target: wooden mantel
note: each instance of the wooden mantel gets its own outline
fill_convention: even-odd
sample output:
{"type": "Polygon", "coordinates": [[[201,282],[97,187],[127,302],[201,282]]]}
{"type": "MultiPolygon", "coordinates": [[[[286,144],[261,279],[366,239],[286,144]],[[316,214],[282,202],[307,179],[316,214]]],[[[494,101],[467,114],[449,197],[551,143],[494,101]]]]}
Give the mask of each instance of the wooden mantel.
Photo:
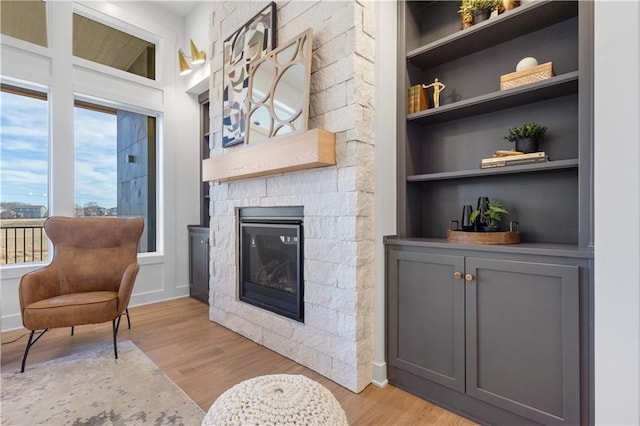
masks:
{"type": "Polygon", "coordinates": [[[228,151],[224,154],[203,160],[202,167],[202,176],[203,182],[223,182],[262,176],[291,171],[295,171],[332,165],[336,165],[335,152],[335,134],[321,129],[312,129],[304,132],[281,136],[228,151]]]}

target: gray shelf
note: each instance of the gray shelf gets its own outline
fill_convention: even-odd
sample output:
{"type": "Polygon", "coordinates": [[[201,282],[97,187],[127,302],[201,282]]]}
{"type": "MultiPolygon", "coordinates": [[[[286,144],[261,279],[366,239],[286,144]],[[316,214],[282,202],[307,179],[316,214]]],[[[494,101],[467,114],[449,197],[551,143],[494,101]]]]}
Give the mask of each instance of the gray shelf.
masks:
{"type": "Polygon", "coordinates": [[[451,242],[443,238],[409,238],[397,236],[386,236],[382,239],[385,245],[398,245],[430,248],[470,250],[487,252],[506,253],[529,255],[547,255],[551,256],[589,259],[594,257],[594,253],[592,249],[586,249],[582,248],[577,245],[567,244],[541,243],[526,243],[503,245],[466,244],[455,242],[451,242]]]}
{"type": "Polygon", "coordinates": [[[577,93],[578,87],[579,71],[574,71],[545,80],[506,90],[493,92],[472,98],[407,115],[408,122],[415,122],[422,125],[438,123],[464,118],[508,108],[555,98],[568,95],[573,93],[577,93]]]}
{"type": "Polygon", "coordinates": [[[411,175],[407,177],[407,182],[419,182],[445,180],[487,176],[491,176],[509,174],[528,173],[533,172],[577,168],[579,164],[578,159],[568,159],[566,160],[559,160],[542,163],[537,163],[521,165],[517,165],[498,167],[483,169],[477,169],[447,172],[422,174],[418,175],[411,175]]]}
{"type": "Polygon", "coordinates": [[[529,2],[481,23],[460,31],[408,52],[407,60],[422,69],[438,64],[444,63],[462,57],[554,24],[578,15],[578,7],[577,2],[556,1],[536,1],[529,2]]]}

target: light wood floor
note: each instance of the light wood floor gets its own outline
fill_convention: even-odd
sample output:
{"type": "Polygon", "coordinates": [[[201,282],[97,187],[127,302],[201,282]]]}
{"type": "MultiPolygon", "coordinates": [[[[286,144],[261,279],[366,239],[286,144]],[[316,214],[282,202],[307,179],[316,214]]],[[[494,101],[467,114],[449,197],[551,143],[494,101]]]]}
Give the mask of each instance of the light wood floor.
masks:
{"type": "MultiPolygon", "coordinates": [[[[190,298],[185,298],[130,309],[132,329],[127,329],[125,317],[123,319],[118,337],[118,341],[131,340],[206,412],[221,392],[246,379],[267,374],[302,374],[319,382],[331,390],[346,412],[350,425],[473,425],[469,421],[390,385],[383,389],[371,384],[359,394],[355,394],[326,378],[209,320],[207,305],[190,298]]],[[[33,346],[28,357],[26,375],[30,364],[72,354],[93,341],[111,341],[111,323],[76,327],[75,335],[70,337],[70,329],[59,329],[51,330],[33,346]]],[[[27,337],[23,337],[14,342],[10,342],[24,334],[25,330],[2,333],[1,369],[19,369],[27,337]]]]}

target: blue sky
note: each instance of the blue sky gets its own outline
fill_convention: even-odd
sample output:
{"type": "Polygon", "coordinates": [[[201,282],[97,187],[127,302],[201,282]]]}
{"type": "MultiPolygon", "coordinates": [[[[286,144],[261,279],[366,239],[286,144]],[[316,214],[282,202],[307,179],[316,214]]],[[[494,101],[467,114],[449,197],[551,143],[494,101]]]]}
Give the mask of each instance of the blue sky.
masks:
{"type": "MultiPolygon", "coordinates": [[[[21,202],[36,205],[48,205],[48,109],[46,101],[8,93],[0,91],[0,202],[21,202]]],[[[107,208],[116,206],[116,179],[117,173],[116,116],[84,109],[76,108],[75,117],[75,168],[74,185],[75,203],[83,206],[89,202],[95,202],[99,205],[107,208]]]]}

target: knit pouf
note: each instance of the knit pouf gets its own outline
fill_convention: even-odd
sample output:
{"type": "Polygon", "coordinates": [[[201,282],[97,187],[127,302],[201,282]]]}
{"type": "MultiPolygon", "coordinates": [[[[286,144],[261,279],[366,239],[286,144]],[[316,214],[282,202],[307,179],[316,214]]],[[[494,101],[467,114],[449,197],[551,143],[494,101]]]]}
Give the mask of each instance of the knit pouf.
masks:
{"type": "Polygon", "coordinates": [[[348,425],[345,412],[330,391],[320,384],[302,375],[294,375],[278,374],[262,376],[243,381],[224,392],[211,406],[202,422],[202,426],[249,425],[320,425],[337,426],[348,425]]]}

